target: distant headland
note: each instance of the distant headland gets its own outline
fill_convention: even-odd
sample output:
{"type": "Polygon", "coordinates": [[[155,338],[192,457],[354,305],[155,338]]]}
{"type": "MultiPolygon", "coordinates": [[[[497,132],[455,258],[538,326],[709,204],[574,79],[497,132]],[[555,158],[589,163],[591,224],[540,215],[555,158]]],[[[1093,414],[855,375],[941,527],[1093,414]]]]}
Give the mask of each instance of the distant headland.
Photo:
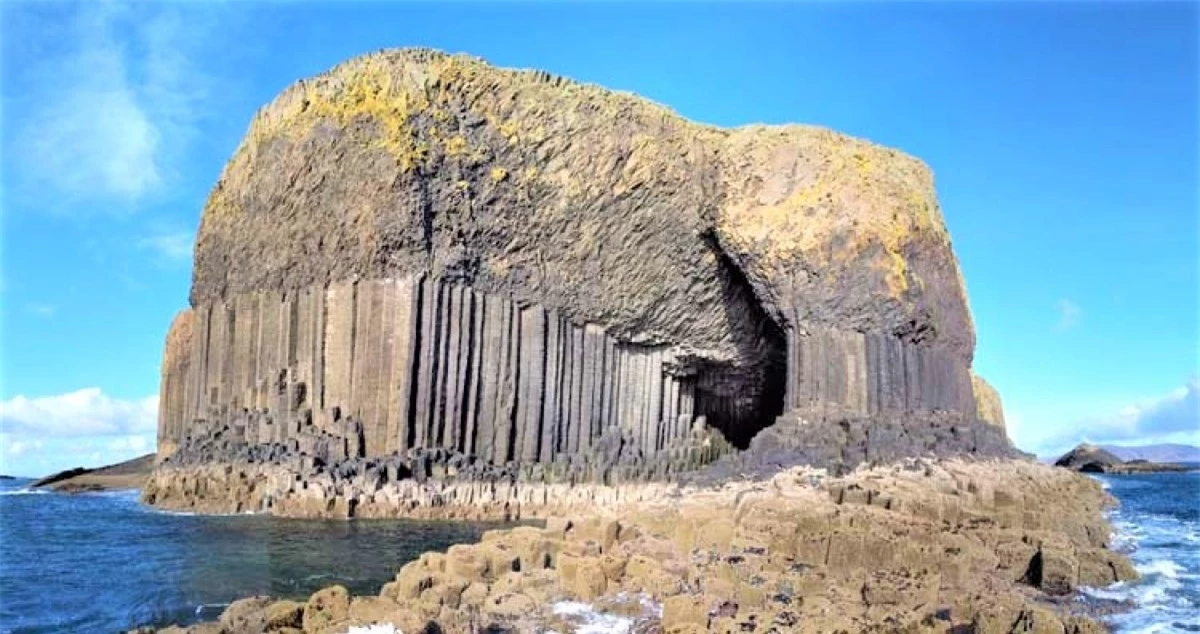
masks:
{"type": "Polygon", "coordinates": [[[1187,471],[1198,467],[1165,462],[1154,462],[1138,458],[1127,460],[1122,459],[1104,447],[1082,443],[1055,461],[1055,465],[1083,472],[1120,474],[1187,471]]]}

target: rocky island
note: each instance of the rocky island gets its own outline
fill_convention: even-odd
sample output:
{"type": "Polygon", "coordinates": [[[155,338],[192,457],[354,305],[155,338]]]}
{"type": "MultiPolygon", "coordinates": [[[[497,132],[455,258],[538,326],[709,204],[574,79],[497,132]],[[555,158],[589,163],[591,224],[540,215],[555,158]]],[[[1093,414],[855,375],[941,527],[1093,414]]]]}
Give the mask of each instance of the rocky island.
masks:
{"type": "Polygon", "coordinates": [[[492,532],[479,543],[421,556],[373,597],[353,597],[333,586],[302,602],[253,597],[231,605],[220,622],[192,626],[196,632],[345,632],[353,625],[389,623],[405,631],[572,631],[562,602],[582,601],[663,631],[1096,632],[1103,628],[1053,597],[1135,576],[1127,561],[1106,549],[1109,531],[1100,510],[1112,500],[1089,478],[1034,463],[1007,441],[999,395],[972,371],[975,337],[966,291],[926,166],[907,155],[821,128],[790,125],[725,129],[694,123],[643,99],[539,72],[496,68],[472,57],[408,48],[365,55],[290,87],[258,112],[207,201],[197,236],[190,305],[170,326],[163,359],[157,466],[143,490],[144,502],[171,509],[313,517],[544,518],[547,525],[492,532]]]}
{"type": "Polygon", "coordinates": [[[1086,473],[1098,473],[1121,474],[1165,472],[1181,472],[1191,470],[1188,466],[1178,464],[1153,462],[1143,459],[1123,460],[1111,452],[1101,447],[1087,443],[1082,443],[1055,461],[1055,465],[1086,473]]]}

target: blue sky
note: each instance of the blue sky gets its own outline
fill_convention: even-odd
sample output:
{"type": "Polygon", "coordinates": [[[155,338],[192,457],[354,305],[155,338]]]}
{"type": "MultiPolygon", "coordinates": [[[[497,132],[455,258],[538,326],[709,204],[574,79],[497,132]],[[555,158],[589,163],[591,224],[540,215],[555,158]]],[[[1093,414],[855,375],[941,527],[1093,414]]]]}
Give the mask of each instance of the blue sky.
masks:
{"type": "Polygon", "coordinates": [[[354,55],[386,47],[419,45],[472,53],[502,66],[532,67],[645,95],[699,121],[722,125],[798,122],[823,125],[912,153],[930,164],[968,287],[978,332],[976,368],[1001,391],[1014,440],[1024,449],[1049,454],[1085,438],[1096,441],[1200,440],[1197,418],[1198,5],[1148,2],[685,5],[282,3],[6,3],[2,4],[2,186],[0,472],[32,474],[132,457],[152,448],[162,338],[172,315],[186,304],[193,233],[204,199],[255,111],[285,86],[354,55]]]}

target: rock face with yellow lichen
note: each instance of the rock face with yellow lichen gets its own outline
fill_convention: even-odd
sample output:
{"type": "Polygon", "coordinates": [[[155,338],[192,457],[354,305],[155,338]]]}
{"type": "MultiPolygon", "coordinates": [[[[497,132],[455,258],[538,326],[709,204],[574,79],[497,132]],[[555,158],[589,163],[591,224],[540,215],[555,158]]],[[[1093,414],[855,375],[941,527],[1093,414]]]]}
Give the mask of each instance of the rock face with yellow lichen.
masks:
{"type": "Polygon", "coordinates": [[[190,313],[176,321],[168,338],[160,419],[160,449],[164,456],[187,444],[192,461],[234,453],[237,447],[273,446],[262,455],[318,456],[323,463],[436,450],[489,465],[558,465],[567,473],[582,460],[593,475],[621,465],[640,477],[687,469],[730,448],[742,448],[782,414],[787,435],[853,418],[867,434],[882,420],[903,437],[908,420],[935,431],[913,435],[911,454],[943,446],[954,452],[1011,453],[1001,433],[978,431],[980,419],[995,420],[972,381],[973,331],[965,291],[927,167],[909,156],[823,129],[803,126],[718,128],[696,124],[641,98],[530,71],[499,69],[474,58],[425,50],[391,50],[356,58],[290,87],[257,113],[204,208],[196,245],[190,313]]]}

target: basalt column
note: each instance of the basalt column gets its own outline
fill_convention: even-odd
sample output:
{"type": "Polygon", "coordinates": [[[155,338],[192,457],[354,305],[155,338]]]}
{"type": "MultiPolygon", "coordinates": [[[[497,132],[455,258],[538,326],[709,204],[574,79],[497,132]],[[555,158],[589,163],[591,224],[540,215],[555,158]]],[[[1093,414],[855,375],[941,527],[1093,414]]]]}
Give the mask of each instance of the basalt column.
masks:
{"type": "Polygon", "coordinates": [[[248,443],[285,442],[311,424],[316,432],[345,434],[348,420],[360,423],[362,452],[367,456],[385,455],[415,447],[440,447],[481,457],[495,463],[551,463],[561,456],[588,454],[608,429],[620,429],[644,456],[667,450],[690,437],[695,417],[702,416],[729,435],[753,427],[758,398],[767,391],[746,388],[757,375],[717,365],[688,369],[696,364],[669,346],[621,342],[597,324],[575,324],[558,311],[422,276],[339,283],[290,294],[249,294],[197,311],[203,318],[172,329],[170,363],[164,366],[161,445],[166,453],[188,434],[194,423],[240,425],[248,443]]]}
{"type": "Polygon", "coordinates": [[[940,410],[973,413],[975,405],[971,376],[965,364],[950,350],[935,344],[916,344],[888,334],[856,332],[825,328],[797,329],[789,331],[787,352],[789,369],[786,389],[787,409],[818,410],[863,416],[885,413],[940,410]]]}

